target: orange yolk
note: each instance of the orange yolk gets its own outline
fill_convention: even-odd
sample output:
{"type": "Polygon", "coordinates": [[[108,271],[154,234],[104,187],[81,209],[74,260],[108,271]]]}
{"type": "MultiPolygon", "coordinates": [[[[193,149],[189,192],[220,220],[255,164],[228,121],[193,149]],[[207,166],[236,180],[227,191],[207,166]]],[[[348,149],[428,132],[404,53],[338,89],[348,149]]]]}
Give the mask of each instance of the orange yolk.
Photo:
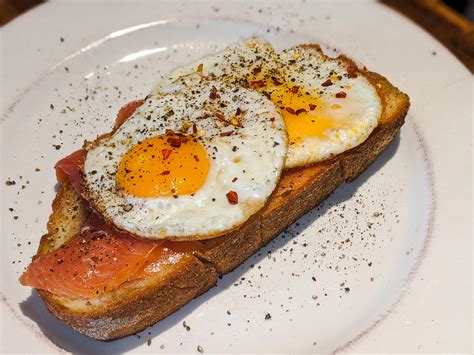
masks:
{"type": "Polygon", "coordinates": [[[181,195],[186,195],[194,193],[203,185],[209,172],[210,164],[205,148],[200,142],[189,137],[182,139],[174,135],[163,135],[146,139],[129,150],[121,160],[116,176],[117,185],[127,194],[141,198],[167,197],[181,195]]]}
{"type": "Polygon", "coordinates": [[[331,117],[330,113],[322,100],[312,93],[307,91],[303,88],[299,88],[287,83],[279,83],[278,85],[272,80],[258,80],[260,76],[252,76],[247,79],[251,87],[261,91],[269,92],[271,100],[281,109],[282,116],[285,121],[290,143],[301,142],[307,137],[311,137],[326,138],[326,130],[344,128],[343,122],[338,122],[335,117],[331,117]],[[262,82],[262,84],[254,85],[258,82],[262,82]]]}
{"type": "Polygon", "coordinates": [[[341,128],[334,118],[329,116],[325,108],[324,102],[301,89],[294,93],[283,85],[271,93],[271,98],[274,103],[281,108],[282,115],[285,121],[290,142],[291,143],[302,141],[306,137],[311,137],[326,138],[326,129],[337,128],[341,128]]]}

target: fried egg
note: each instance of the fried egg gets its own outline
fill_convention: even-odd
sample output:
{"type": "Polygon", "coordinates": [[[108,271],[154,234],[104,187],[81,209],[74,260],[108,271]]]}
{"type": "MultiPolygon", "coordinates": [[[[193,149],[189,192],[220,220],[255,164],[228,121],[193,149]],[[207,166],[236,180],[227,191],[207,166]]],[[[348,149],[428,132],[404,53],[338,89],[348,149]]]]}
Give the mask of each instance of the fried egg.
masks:
{"type": "Polygon", "coordinates": [[[83,195],[106,221],[121,229],[146,238],[199,239],[214,237],[240,225],[261,208],[276,186],[283,168],[287,150],[287,135],[284,122],[279,109],[262,94],[256,91],[230,84],[191,75],[183,79],[181,84],[163,88],[163,92],[150,94],[139,108],[112,136],[101,139],[89,146],[84,165],[83,195]]]}
{"type": "Polygon", "coordinates": [[[157,91],[163,90],[163,86],[180,85],[184,77],[194,73],[253,89],[263,93],[279,107],[286,124],[289,138],[289,145],[286,162],[287,168],[307,165],[326,160],[364,142],[377,125],[382,111],[382,104],[375,88],[350,60],[344,57],[332,58],[326,57],[318,46],[300,46],[277,52],[263,38],[252,37],[244,41],[199,61],[171,72],[158,87],[157,91]]]}

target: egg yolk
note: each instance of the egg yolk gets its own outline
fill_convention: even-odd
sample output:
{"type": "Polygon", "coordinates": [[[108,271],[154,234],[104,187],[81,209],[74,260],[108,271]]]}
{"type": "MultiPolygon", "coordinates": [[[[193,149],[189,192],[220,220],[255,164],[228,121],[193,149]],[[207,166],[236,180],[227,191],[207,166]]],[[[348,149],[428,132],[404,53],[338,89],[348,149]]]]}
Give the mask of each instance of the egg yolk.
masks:
{"type": "Polygon", "coordinates": [[[127,194],[141,198],[147,198],[166,197],[192,194],[199,190],[206,180],[210,167],[210,163],[205,149],[200,141],[183,135],[168,134],[146,139],[133,147],[125,154],[120,163],[116,176],[116,184],[127,194]]]}
{"type": "Polygon", "coordinates": [[[312,95],[301,90],[293,90],[286,87],[279,87],[271,93],[271,98],[274,103],[280,107],[283,118],[285,121],[290,142],[293,143],[302,141],[307,137],[317,137],[323,139],[326,137],[326,133],[328,129],[337,129],[343,127],[342,122],[338,122],[335,118],[330,115],[323,101],[312,95]]]}
{"type": "MultiPolygon", "coordinates": [[[[322,139],[327,138],[327,129],[338,129],[344,127],[344,122],[333,117],[323,101],[319,99],[317,94],[306,91],[305,89],[288,83],[279,83],[274,80],[255,80],[259,77],[252,77],[248,79],[250,86],[255,88],[260,91],[264,91],[270,94],[270,98],[280,109],[286,124],[290,144],[303,141],[307,137],[317,137],[322,139]]],[[[331,106],[331,110],[336,109],[331,106]]]]}

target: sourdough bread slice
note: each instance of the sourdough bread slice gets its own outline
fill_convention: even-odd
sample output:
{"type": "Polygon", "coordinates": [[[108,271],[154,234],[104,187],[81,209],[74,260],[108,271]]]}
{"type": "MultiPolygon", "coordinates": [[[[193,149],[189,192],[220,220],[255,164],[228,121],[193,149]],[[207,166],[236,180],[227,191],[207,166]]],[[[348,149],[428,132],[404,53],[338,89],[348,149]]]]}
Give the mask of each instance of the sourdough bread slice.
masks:
{"type": "MultiPolygon", "coordinates": [[[[398,132],[403,123],[409,107],[409,98],[392,85],[381,75],[366,71],[361,71],[375,86],[382,100],[383,112],[379,124],[364,143],[327,161],[306,167],[285,170],[278,185],[263,209],[253,216],[241,227],[217,238],[198,242],[202,249],[193,253],[178,253],[175,262],[163,266],[160,272],[148,279],[129,282],[97,299],[72,299],[68,297],[55,295],[43,290],[37,291],[52,313],[78,331],[91,337],[102,340],[111,340],[135,333],[159,321],[214,285],[218,275],[231,271],[273,238],[289,225],[323,200],[344,181],[352,181],[366,169],[388,145],[398,132]]],[[[53,210],[48,223],[48,234],[42,237],[38,251],[38,255],[54,250],[79,231],[87,216],[85,206],[68,183],[61,186],[53,203],[53,210]]]]}

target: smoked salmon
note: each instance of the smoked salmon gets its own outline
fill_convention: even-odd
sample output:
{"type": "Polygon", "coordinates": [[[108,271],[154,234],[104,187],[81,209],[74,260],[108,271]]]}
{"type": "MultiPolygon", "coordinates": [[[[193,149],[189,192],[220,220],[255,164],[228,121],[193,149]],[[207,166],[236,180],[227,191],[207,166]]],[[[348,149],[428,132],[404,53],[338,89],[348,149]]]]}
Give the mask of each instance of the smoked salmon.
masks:
{"type": "MultiPolygon", "coordinates": [[[[85,158],[88,152],[84,149],[80,149],[57,162],[55,166],[57,181],[61,183],[69,181],[77,193],[81,194],[82,171],[85,158]]],[[[114,130],[121,126],[136,110],[139,107],[143,104],[144,100],[139,99],[131,102],[123,106],[118,113],[115,121],[114,130]]]]}
{"type": "Polygon", "coordinates": [[[168,262],[182,253],[191,253],[201,248],[199,242],[185,242],[157,241],[138,238],[129,233],[118,231],[106,223],[95,213],[91,213],[89,219],[81,229],[80,233],[71,238],[63,245],[53,252],[35,257],[20,279],[21,284],[27,286],[48,291],[54,294],[67,296],[73,298],[96,298],[108,291],[112,291],[126,282],[146,278],[159,271],[162,264],[168,262]]]}
{"type": "Polygon", "coordinates": [[[63,183],[69,181],[77,193],[79,194],[81,193],[82,171],[85,158],[87,153],[85,149],[81,149],[66,157],[57,162],[55,166],[57,180],[59,183],[63,183]]]}
{"type": "MultiPolygon", "coordinates": [[[[72,237],[64,244],[56,250],[47,254],[36,256],[20,279],[21,284],[48,291],[54,294],[67,296],[73,298],[97,298],[104,293],[115,289],[126,282],[145,278],[158,271],[162,263],[172,259],[180,253],[191,253],[201,248],[200,242],[186,242],[158,241],[143,239],[126,232],[119,231],[109,225],[95,213],[91,211],[87,222],[83,225],[79,234],[72,237]]],[[[70,182],[77,194],[80,195],[83,172],[83,166],[87,153],[85,149],[80,149],[59,161],[55,166],[58,183],[70,182]]],[[[144,101],[138,100],[123,106],[117,117],[116,128],[120,126],[144,101]]]]}
{"type": "Polygon", "coordinates": [[[117,115],[115,122],[114,129],[115,130],[119,128],[138,108],[139,107],[144,103],[144,100],[140,99],[141,100],[137,100],[130,102],[122,107],[117,115]]]}
{"type": "Polygon", "coordinates": [[[81,232],[56,250],[50,253],[35,258],[20,279],[21,284],[48,291],[57,295],[64,295],[73,298],[94,298],[99,296],[103,293],[114,289],[126,282],[147,277],[158,268],[153,265],[171,257],[174,252],[163,246],[163,242],[143,240],[126,233],[119,232],[98,221],[99,219],[95,216],[83,226],[81,232]]]}

